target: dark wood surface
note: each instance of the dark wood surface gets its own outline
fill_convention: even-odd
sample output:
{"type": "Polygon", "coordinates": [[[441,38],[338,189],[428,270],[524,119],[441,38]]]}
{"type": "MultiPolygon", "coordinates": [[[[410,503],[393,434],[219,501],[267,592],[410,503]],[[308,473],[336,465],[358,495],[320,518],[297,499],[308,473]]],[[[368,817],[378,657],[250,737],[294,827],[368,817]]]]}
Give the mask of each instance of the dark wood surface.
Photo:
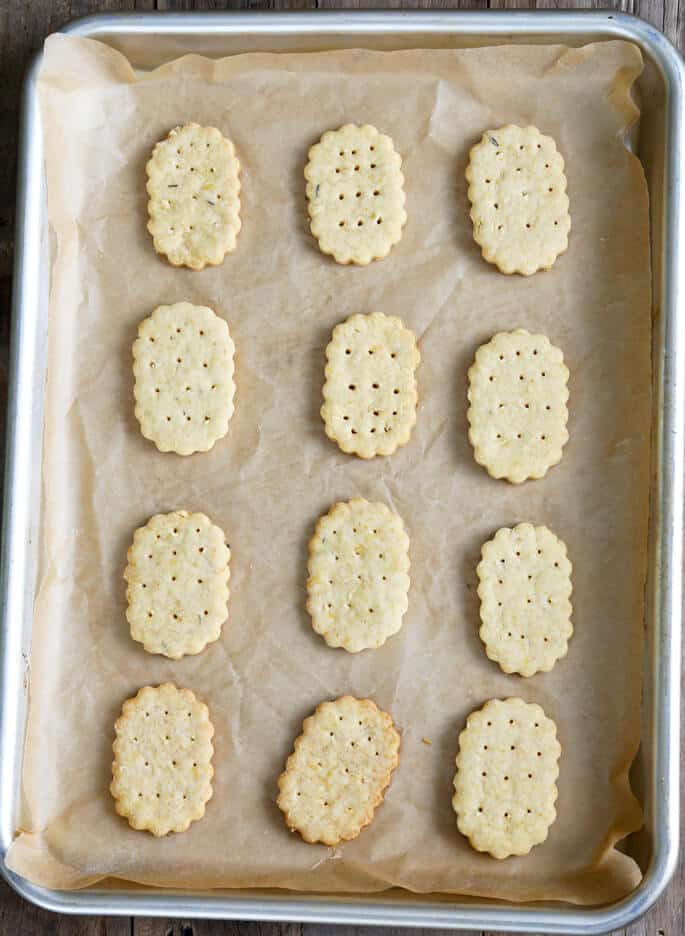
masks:
{"type": "MultiPolygon", "coordinates": [[[[381,4],[368,0],[197,0],[0,0],[0,413],[4,414],[13,251],[14,193],[16,166],[17,114],[23,70],[31,54],[40,47],[44,37],[72,18],[98,11],[218,9],[318,9],[359,8],[511,9],[522,8],[611,8],[639,15],[665,32],[681,51],[685,51],[685,0],[548,0],[428,0],[387,0],[381,4]]],[[[39,909],[20,899],[4,882],[0,881],[0,936],[318,936],[329,929],[333,936],[374,936],[372,928],[177,920],[165,919],[72,917],[58,916],[39,909]]],[[[685,861],[681,860],[676,876],[660,901],[641,921],[613,936],[685,936],[685,861]]],[[[411,936],[412,930],[385,930],[386,936],[411,936]]],[[[470,933],[465,936],[499,936],[494,933],[470,933]]],[[[437,932],[425,930],[421,936],[437,932]]]]}

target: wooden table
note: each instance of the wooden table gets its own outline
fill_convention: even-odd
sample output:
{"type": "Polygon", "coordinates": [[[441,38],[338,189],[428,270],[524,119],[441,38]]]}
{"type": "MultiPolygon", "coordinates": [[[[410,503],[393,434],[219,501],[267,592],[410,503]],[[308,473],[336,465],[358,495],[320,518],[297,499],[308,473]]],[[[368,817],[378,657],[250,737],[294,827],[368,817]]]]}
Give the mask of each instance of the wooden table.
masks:
{"type": "MultiPolygon", "coordinates": [[[[354,0],[167,0],[0,0],[0,101],[0,419],[4,421],[13,248],[17,118],[22,73],[31,54],[40,47],[44,37],[72,18],[100,11],[150,11],[202,9],[316,9],[361,8],[507,9],[526,8],[611,8],[638,15],[660,28],[684,53],[685,49],[685,0],[553,0],[407,0],[388,0],[384,3],[354,0]]],[[[25,903],[4,882],[0,882],[0,936],[151,936],[316,936],[328,929],[335,936],[375,936],[373,928],[343,927],[337,928],[295,924],[270,924],[130,918],[75,917],[57,916],[25,903]]],[[[665,895],[643,920],[613,936],[685,936],[685,857],[665,895]]],[[[464,936],[494,936],[498,934],[471,932],[464,936]]],[[[393,934],[411,935],[413,931],[393,929],[393,934]]]]}

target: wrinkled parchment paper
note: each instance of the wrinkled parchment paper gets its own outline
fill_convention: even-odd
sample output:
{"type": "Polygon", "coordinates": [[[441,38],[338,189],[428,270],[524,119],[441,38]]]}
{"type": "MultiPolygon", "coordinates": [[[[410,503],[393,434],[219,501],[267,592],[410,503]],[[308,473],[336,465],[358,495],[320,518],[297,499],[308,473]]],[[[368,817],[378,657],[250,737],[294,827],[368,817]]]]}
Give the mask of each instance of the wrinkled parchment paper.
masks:
{"type": "Polygon", "coordinates": [[[613,899],[635,887],[641,872],[614,844],[642,821],[626,775],[639,740],[650,405],[650,312],[647,191],[641,165],[623,146],[623,131],[637,116],[628,88],[642,67],[638,50],[622,41],[584,47],[504,47],[465,51],[243,55],[216,62],[189,56],[138,79],[122,56],[91,40],[50,38],[41,77],[51,221],[57,244],[50,308],[41,562],[33,639],[30,714],[24,773],[24,827],[9,855],[9,866],[44,885],[75,888],[108,876],[166,886],[263,886],[322,891],[371,892],[397,885],[415,891],[590,903],[613,899]],[[527,857],[499,862],[474,852],[457,831],[450,798],[458,735],[468,712],[494,696],[537,700],[557,722],[563,747],[557,819],[546,842],[527,857]],[[392,714],[402,732],[401,765],[374,822],[357,840],[335,849],[307,845],[287,831],[275,804],[276,780],[303,719],[322,700],[344,693],[372,697],[392,714]],[[411,593],[404,627],[384,648],[355,655],[330,649],[313,632],[303,605],[307,544],[317,517],[336,501],[358,495],[384,501],[403,516],[411,538],[411,593]],[[475,464],[466,434],[466,372],[476,348],[496,331],[520,326],[544,332],[563,349],[570,369],[570,437],[562,462],[543,479],[517,487],[491,479],[475,464]],[[228,321],[236,346],[236,411],[228,434],[208,455],[162,455],[141,436],[133,415],[131,349],[138,323],[157,305],[182,300],[209,305],[228,321]],[[156,841],[116,816],[108,790],[114,721],[126,696],[164,679],[193,689],[208,702],[215,727],[215,791],[204,818],[185,833],[156,841]],[[232,551],[230,617],[219,642],[177,663],[147,654],[128,636],[122,575],[131,535],[151,514],[178,508],[206,511],[226,532],[232,551]],[[535,124],[555,137],[566,159],[573,225],[569,250],[547,274],[507,278],[482,261],[471,236],[464,179],[468,150],[484,129],[508,122],[535,124]],[[475,569],[481,544],[500,527],[524,520],[547,524],[566,541],[574,566],[574,635],[568,656],[551,673],[527,679],[502,674],[479,644],[475,569]],[[344,455],[324,435],[319,412],[326,344],[333,326],[352,313],[374,310],[400,315],[421,342],[419,419],[410,444],[392,456],[366,462],[344,455]],[[303,169],[308,148],[326,130],[349,121],[370,122],[391,135],[404,159],[408,220],[402,240],[387,258],[366,268],[341,267],[319,253],[306,223],[303,169]],[[237,249],[220,267],[199,273],[175,269],[156,256],[146,229],[145,163],[153,144],[175,125],[192,120],[217,126],[234,140],[243,167],[242,228],[237,249]]]}

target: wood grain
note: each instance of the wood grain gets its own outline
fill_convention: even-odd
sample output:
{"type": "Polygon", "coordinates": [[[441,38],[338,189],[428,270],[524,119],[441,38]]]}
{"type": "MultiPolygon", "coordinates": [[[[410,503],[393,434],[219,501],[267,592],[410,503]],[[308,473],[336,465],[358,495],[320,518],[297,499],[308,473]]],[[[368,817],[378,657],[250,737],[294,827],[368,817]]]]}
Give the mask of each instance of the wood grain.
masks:
{"type": "MultiPolygon", "coordinates": [[[[32,54],[39,48],[45,36],[72,18],[99,11],[164,10],[399,8],[468,9],[502,9],[609,8],[635,14],[663,30],[681,51],[685,50],[685,0],[495,0],[307,0],[0,0],[0,211],[0,403],[5,400],[11,270],[12,266],[17,120],[22,75],[32,54]]],[[[20,899],[4,882],[0,881],[0,936],[325,936],[374,936],[373,928],[203,921],[55,916],[20,899]]],[[[662,899],[641,921],[613,936],[685,936],[685,861],[681,861],[678,872],[662,899]]],[[[437,936],[444,931],[385,929],[382,936],[437,936]]],[[[463,936],[501,936],[495,933],[471,933],[463,936]]],[[[0,433],[4,424],[4,406],[0,408],[0,433]]],[[[685,821],[681,826],[681,841],[685,836],[685,821]]]]}
{"type": "MultiPolygon", "coordinates": [[[[126,917],[114,918],[83,917],[79,918],[52,914],[33,905],[19,897],[4,881],[0,881],[0,936],[133,936],[133,919],[126,917]]],[[[163,929],[151,932],[150,936],[167,932],[163,929]]],[[[186,936],[196,936],[192,932],[186,936]]],[[[248,936],[257,936],[256,932],[248,936]]]]}

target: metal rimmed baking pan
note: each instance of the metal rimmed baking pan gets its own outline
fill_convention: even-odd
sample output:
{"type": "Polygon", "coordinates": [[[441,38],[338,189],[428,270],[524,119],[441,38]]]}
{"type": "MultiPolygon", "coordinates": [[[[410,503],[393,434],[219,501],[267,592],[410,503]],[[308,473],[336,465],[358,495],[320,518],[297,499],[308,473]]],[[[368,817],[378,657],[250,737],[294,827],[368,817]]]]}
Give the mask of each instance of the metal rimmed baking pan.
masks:
{"type": "MultiPolygon", "coordinates": [[[[351,47],[386,49],[471,46],[501,43],[560,42],[573,45],[622,37],[639,45],[647,64],[638,84],[642,113],[639,151],[651,191],[654,316],[653,343],[654,382],[652,500],[646,631],[642,745],[637,779],[646,816],[641,855],[644,877],[637,890],[618,903],[593,909],[564,905],[524,905],[411,895],[397,891],[363,898],[250,891],[181,892],[119,886],[60,892],[38,887],[0,867],[10,883],[28,899],[56,911],[69,912],[306,921],[588,934],[623,928],[645,911],[664,889],[676,863],[678,839],[679,683],[682,582],[682,547],[685,410],[685,326],[680,308],[684,195],[680,159],[685,139],[683,124],[683,62],[660,32],[633,17],[601,13],[471,12],[339,13],[252,14],[248,13],[105,15],[82,20],[65,28],[70,34],[97,38],[123,52],[135,67],[150,67],[189,52],[217,57],[246,51],[301,51],[351,47]]],[[[0,590],[0,858],[5,854],[15,832],[20,792],[22,745],[27,703],[37,533],[40,516],[40,474],[50,252],[48,238],[41,128],[37,97],[37,59],[25,82],[18,194],[11,371],[0,590]]]]}

